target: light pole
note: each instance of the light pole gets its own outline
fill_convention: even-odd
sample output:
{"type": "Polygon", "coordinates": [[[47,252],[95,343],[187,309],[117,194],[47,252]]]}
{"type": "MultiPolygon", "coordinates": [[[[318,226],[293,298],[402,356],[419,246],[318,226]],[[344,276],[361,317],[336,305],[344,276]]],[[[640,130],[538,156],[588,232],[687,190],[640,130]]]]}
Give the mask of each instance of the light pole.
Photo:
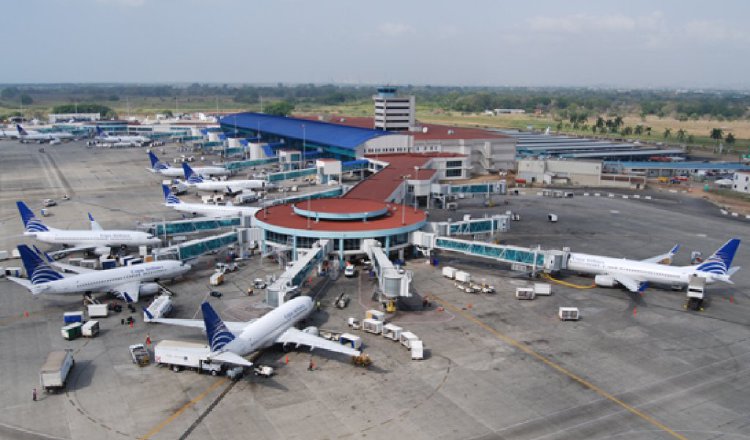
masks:
{"type": "Polygon", "coordinates": [[[402,198],[402,225],[405,225],[405,207],[406,193],[408,182],[407,184],[407,179],[411,177],[411,175],[406,174],[408,175],[402,175],[401,178],[403,182],[404,186],[402,198]]]}
{"type": "Polygon", "coordinates": [[[414,166],[415,174],[415,180],[416,182],[414,186],[414,190],[413,194],[414,198],[414,211],[416,214],[417,210],[417,206],[418,204],[417,197],[417,185],[421,185],[420,184],[418,176],[419,166],[414,166]]]}
{"type": "Polygon", "coordinates": [[[304,159],[306,147],[306,129],[305,124],[302,124],[303,140],[302,150],[302,154],[300,158],[300,170],[303,169],[304,159]]]}

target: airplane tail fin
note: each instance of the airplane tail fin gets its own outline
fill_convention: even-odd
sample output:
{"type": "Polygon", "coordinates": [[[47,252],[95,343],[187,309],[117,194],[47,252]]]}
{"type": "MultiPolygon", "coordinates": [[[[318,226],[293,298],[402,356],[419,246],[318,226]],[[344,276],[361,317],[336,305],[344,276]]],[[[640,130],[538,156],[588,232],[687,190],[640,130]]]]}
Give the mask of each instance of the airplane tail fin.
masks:
{"type": "Polygon", "coordinates": [[[91,229],[93,231],[99,231],[103,230],[103,229],[99,223],[94,219],[91,213],[88,213],[88,217],[90,221],[91,229]]]}
{"type": "Polygon", "coordinates": [[[28,207],[25,203],[21,201],[17,201],[17,207],[19,211],[26,232],[46,232],[50,230],[47,226],[42,223],[28,207]]]}
{"type": "Polygon", "coordinates": [[[741,240],[737,238],[732,238],[723,245],[701,264],[695,268],[699,271],[707,272],[719,275],[726,275],[730,272],[733,259],[740,244],[741,240]]]}
{"type": "Polygon", "coordinates": [[[21,244],[18,248],[24,268],[26,269],[27,275],[32,285],[36,285],[58,280],[63,278],[63,275],[54,270],[41,256],[25,245],[21,244]]]}
{"type": "Polygon", "coordinates": [[[216,352],[220,351],[236,337],[231,333],[215,311],[208,302],[203,302],[201,306],[208,342],[211,348],[212,352],[216,352]]]}
{"type": "Polygon", "coordinates": [[[182,165],[186,181],[190,184],[200,183],[204,181],[203,177],[195,173],[194,171],[187,162],[183,162],[182,165]]]}
{"type": "Polygon", "coordinates": [[[162,184],[163,191],[164,193],[165,201],[167,205],[172,205],[181,203],[180,199],[172,193],[171,189],[166,185],[162,184]]]}
{"type": "Polygon", "coordinates": [[[161,162],[155,154],[151,151],[148,153],[152,169],[155,170],[159,170],[169,168],[165,164],[161,162]]]}
{"type": "Polygon", "coordinates": [[[102,126],[97,125],[96,128],[96,130],[97,136],[102,137],[104,136],[104,133],[101,127],[102,126]]]}
{"type": "Polygon", "coordinates": [[[28,133],[20,124],[16,124],[17,132],[18,130],[19,135],[23,135],[24,136],[28,135],[28,133]]]}

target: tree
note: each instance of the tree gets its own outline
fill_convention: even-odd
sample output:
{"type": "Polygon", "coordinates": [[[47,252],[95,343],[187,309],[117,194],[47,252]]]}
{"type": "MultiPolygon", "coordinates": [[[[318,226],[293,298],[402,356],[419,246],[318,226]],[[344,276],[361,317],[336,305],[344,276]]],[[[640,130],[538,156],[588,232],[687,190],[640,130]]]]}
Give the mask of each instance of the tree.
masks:
{"type": "Polygon", "coordinates": [[[20,98],[20,101],[22,105],[29,105],[33,104],[33,99],[27,94],[22,94],[20,98]]]}
{"type": "Polygon", "coordinates": [[[633,128],[629,126],[625,126],[621,131],[621,134],[624,136],[628,136],[632,134],[633,132],[633,128]]]}
{"type": "Polygon", "coordinates": [[[639,125],[641,124],[635,126],[634,131],[635,135],[641,136],[644,130],[644,129],[643,125],[639,125]]]}
{"type": "Polygon", "coordinates": [[[663,133],[663,137],[664,139],[668,139],[671,135],[671,130],[670,128],[666,128],[663,133]]]}
{"type": "Polygon", "coordinates": [[[710,138],[716,140],[717,144],[723,137],[723,130],[720,128],[713,128],[710,133],[710,138]]]}
{"type": "Polygon", "coordinates": [[[732,133],[728,133],[725,138],[725,141],[729,144],[731,145],[735,143],[735,137],[732,133]]]}
{"type": "Polygon", "coordinates": [[[683,129],[679,129],[676,134],[676,136],[677,140],[681,142],[685,140],[686,135],[686,131],[683,129]]]}
{"type": "Polygon", "coordinates": [[[687,138],[687,143],[693,143],[694,141],[694,136],[692,135],[688,135],[687,138]]]}
{"type": "Polygon", "coordinates": [[[646,128],[645,126],[645,131],[648,136],[651,136],[652,128],[653,127],[648,126],[646,128]]]}
{"type": "Polygon", "coordinates": [[[605,123],[604,119],[600,116],[598,116],[596,122],[595,127],[597,128],[601,128],[603,127],[605,123]]]}
{"type": "Polygon", "coordinates": [[[271,115],[283,116],[287,116],[295,109],[295,105],[287,101],[277,101],[269,104],[265,106],[265,113],[271,115]]]}

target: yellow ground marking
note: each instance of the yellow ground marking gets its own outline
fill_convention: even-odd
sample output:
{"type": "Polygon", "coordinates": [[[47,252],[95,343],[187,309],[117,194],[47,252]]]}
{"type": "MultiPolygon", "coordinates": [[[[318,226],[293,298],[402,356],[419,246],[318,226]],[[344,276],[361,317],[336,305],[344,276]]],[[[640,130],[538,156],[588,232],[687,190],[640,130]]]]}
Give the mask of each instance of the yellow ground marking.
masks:
{"type": "Polygon", "coordinates": [[[469,321],[484,329],[502,341],[520,350],[545,364],[549,367],[559,372],[610,401],[620,406],[631,413],[637,416],[669,434],[675,438],[682,440],[687,440],[687,438],[668,427],[654,418],[602,389],[590,382],[533,350],[526,345],[498,331],[465,311],[435,295],[432,295],[434,299],[446,308],[451,309],[469,321]]]}
{"type": "Polygon", "coordinates": [[[218,387],[227,382],[228,379],[226,377],[218,380],[210,386],[199,395],[184,405],[176,411],[169,417],[152,429],[146,434],[139,439],[141,440],[147,440],[157,434],[178,417],[187,409],[202,400],[218,387]]]}
{"type": "Polygon", "coordinates": [[[545,273],[540,274],[545,278],[551,281],[565,286],[568,287],[579,289],[588,289],[596,287],[596,286],[595,282],[590,285],[579,285],[571,283],[554,278],[550,275],[545,273]]]}

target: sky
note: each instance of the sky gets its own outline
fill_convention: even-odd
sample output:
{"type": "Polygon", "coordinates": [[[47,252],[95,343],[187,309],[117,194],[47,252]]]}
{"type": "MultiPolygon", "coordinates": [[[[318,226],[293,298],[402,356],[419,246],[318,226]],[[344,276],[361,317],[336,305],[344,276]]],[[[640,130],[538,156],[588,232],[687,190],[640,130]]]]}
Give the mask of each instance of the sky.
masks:
{"type": "Polygon", "coordinates": [[[750,89],[750,29],[747,25],[750,9],[749,1],[567,0],[506,1],[502,0],[376,0],[4,0],[2,10],[0,83],[48,83],[113,82],[144,83],[311,83],[494,86],[566,86],[644,88],[705,88],[750,89]]]}

